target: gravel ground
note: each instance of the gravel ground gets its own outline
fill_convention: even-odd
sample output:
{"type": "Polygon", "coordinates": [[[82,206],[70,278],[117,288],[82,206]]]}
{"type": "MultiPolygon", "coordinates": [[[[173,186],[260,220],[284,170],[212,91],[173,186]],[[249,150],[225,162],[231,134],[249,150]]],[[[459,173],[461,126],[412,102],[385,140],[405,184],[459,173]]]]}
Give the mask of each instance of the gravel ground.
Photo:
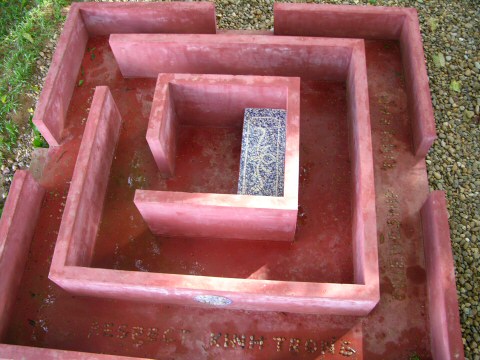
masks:
{"type": "MultiPolygon", "coordinates": [[[[430,188],[446,191],[449,207],[452,244],[456,268],[457,287],[466,357],[473,360],[480,360],[480,199],[480,13],[480,2],[476,0],[385,0],[369,1],[378,5],[416,7],[419,13],[437,126],[438,138],[427,158],[430,188]]],[[[228,29],[273,29],[273,2],[268,0],[218,0],[216,2],[218,27],[228,29]]],[[[30,159],[32,134],[25,125],[15,157],[7,160],[1,167],[3,195],[10,184],[12,173],[17,168],[27,167],[30,159]]],[[[33,80],[41,89],[55,44],[55,37],[40,55],[37,75],[33,80]]],[[[34,91],[26,101],[25,108],[31,108],[39,94],[34,91]]],[[[328,1],[329,3],[366,4],[366,0],[328,1]]]]}

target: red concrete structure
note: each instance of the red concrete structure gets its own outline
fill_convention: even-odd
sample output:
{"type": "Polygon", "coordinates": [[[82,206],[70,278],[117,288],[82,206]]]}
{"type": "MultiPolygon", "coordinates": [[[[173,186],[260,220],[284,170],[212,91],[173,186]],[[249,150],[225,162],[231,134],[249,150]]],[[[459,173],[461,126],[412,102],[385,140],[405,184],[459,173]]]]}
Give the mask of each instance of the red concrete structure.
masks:
{"type": "Polygon", "coordinates": [[[146,137],[160,171],[173,176],[176,151],[176,141],[178,128],[182,126],[242,127],[244,109],[250,107],[287,109],[285,173],[284,197],[255,196],[227,194],[195,193],[137,190],[134,201],[140,212],[154,234],[263,240],[275,240],[292,241],[295,235],[298,207],[299,154],[300,118],[300,79],[295,78],[212,75],[159,74],[158,78],[146,137]]]}
{"type": "Polygon", "coordinates": [[[71,98],[75,85],[75,80],[81,64],[81,55],[85,50],[86,45],[88,38],[88,34],[81,16],[78,7],[73,7],[70,12],[62,33],[57,44],[57,50],[53,57],[49,72],[45,80],[44,89],[40,96],[39,103],[34,114],[33,121],[50,146],[57,146],[61,143],[63,135],[63,131],[66,126],[66,115],[71,98]]]}
{"type": "MultiPolygon", "coordinates": [[[[226,169],[237,161],[240,149],[233,146],[241,135],[236,129],[206,130],[186,127],[179,132],[175,178],[162,179],[145,137],[157,77],[124,79],[108,43],[108,33],[182,32],[178,24],[193,25],[187,32],[215,33],[214,5],[197,2],[180,7],[168,4],[120,4],[83,3],[73,4],[34,118],[51,146],[40,165],[34,165],[35,177],[45,191],[43,202],[29,208],[31,196],[17,203],[16,208],[40,209],[38,223],[21,221],[32,228],[31,244],[15,251],[26,266],[14,265],[14,282],[1,275],[3,301],[9,304],[1,319],[3,334],[0,357],[49,358],[110,358],[100,353],[148,358],[313,358],[340,359],[348,355],[364,359],[463,357],[452,276],[453,270],[446,227],[445,205],[436,192],[429,197],[425,165],[422,159],[435,135],[417,18],[412,9],[275,4],[275,33],[218,31],[219,46],[228,49],[226,37],[253,57],[256,53],[246,45],[250,41],[260,48],[261,58],[271,60],[274,68],[259,68],[249,59],[246,65],[221,64],[217,71],[200,62],[179,58],[178,66],[203,66],[208,73],[301,76],[299,212],[295,242],[197,240],[180,237],[174,240],[152,235],[133,202],[136,189],[232,194],[237,181],[226,169]],[[101,171],[110,172],[104,195],[103,209],[90,259],[72,251],[71,264],[63,247],[62,261],[51,264],[87,114],[95,87],[108,85],[123,122],[112,164],[101,171]],[[292,62],[283,50],[282,23],[289,35],[312,36],[301,41],[319,40],[316,36],[364,37],[368,86],[358,71],[365,59],[354,55],[362,41],[335,39],[322,42],[338,50],[337,66],[318,53],[321,64],[292,62]],[[369,285],[377,263],[370,257],[378,251],[379,303],[367,316],[347,316],[299,313],[319,311],[338,313],[338,301],[328,302],[347,293],[366,295],[348,306],[348,311],[367,309],[369,285]],[[371,175],[366,152],[352,155],[364,136],[371,137],[375,197],[367,198],[367,209],[359,209],[360,200],[369,194],[370,183],[356,182],[356,175],[371,175]],[[242,309],[249,308],[246,291],[259,296],[269,311],[232,311],[239,301],[242,309]],[[353,128],[352,118],[364,119],[369,108],[371,132],[353,128]],[[372,200],[376,201],[376,230],[370,221],[372,200]],[[165,305],[156,302],[167,296],[179,305],[165,305]],[[267,54],[274,50],[288,71],[267,54]],[[47,278],[50,270],[54,276],[68,292],[47,278]],[[445,297],[436,295],[442,285],[447,289],[445,297]],[[299,314],[278,311],[281,305],[299,314]],[[95,62],[85,49],[95,49],[95,62]],[[84,80],[83,87],[75,86],[80,78],[84,80]],[[302,23],[298,15],[305,11],[302,23]],[[355,89],[356,80],[363,87],[355,89]]],[[[188,47],[181,41],[165,48],[172,54],[188,47]]],[[[163,66],[159,71],[193,72],[163,66]]],[[[201,37],[192,46],[215,42],[201,37]]],[[[205,59],[214,62],[198,48],[191,49],[205,59]]],[[[17,198],[13,187],[9,198],[17,198]]],[[[233,60],[234,49],[226,51],[233,60]]]]}
{"type": "Polygon", "coordinates": [[[451,270],[454,266],[451,245],[445,194],[440,191],[435,191],[430,195],[422,209],[422,218],[424,234],[424,242],[426,255],[426,268],[428,280],[429,312],[431,332],[432,351],[434,359],[464,359],[464,354],[458,309],[458,304],[455,280],[455,274],[451,270]]]}
{"type": "Polygon", "coordinates": [[[0,223],[0,272],[1,276],[0,287],[0,339],[4,338],[9,319],[16,296],[17,290],[20,285],[21,279],[21,275],[26,264],[28,250],[36,226],[41,204],[44,194],[44,190],[30,174],[28,171],[16,171],[10,190],[10,194],[6,202],[0,223]]]}
{"type": "Polygon", "coordinates": [[[33,118],[34,123],[51,146],[59,146],[68,134],[64,133],[66,126],[66,115],[73,91],[76,84],[75,80],[80,68],[82,56],[85,51],[88,38],[91,36],[114,33],[184,33],[216,33],[215,9],[213,4],[209,3],[194,4],[179,2],[173,2],[168,4],[130,4],[126,3],[97,5],[86,3],[72,3],[62,34],[59,39],[49,72],[46,78],[43,90],[33,118]]]}
{"type": "Polygon", "coordinates": [[[274,23],[275,35],[288,35],[322,37],[340,37],[374,39],[392,39],[399,40],[402,48],[402,57],[404,65],[405,79],[408,87],[409,109],[412,118],[413,150],[417,158],[424,158],[436,137],[435,124],[422,43],[417,13],[415,9],[408,8],[347,6],[329,5],[285,4],[278,3],[274,4],[274,23]]]}
{"type": "MultiPolygon", "coordinates": [[[[176,133],[179,126],[242,127],[244,111],[246,107],[266,107],[278,109],[287,109],[299,117],[299,79],[271,77],[186,74],[159,74],[157,81],[146,138],[159,169],[165,176],[174,176],[176,149],[176,133]]],[[[291,153],[298,152],[298,147],[291,149],[291,153]]]]}
{"type": "Polygon", "coordinates": [[[159,72],[182,73],[247,75],[278,76],[291,76],[319,80],[330,80],[334,81],[345,80],[353,48],[362,44],[362,40],[350,39],[283,37],[276,37],[265,35],[250,35],[240,34],[233,37],[229,34],[203,35],[181,34],[177,35],[159,34],[111,34],[109,42],[116,60],[124,77],[156,78],[159,72]],[[240,56],[243,61],[236,61],[240,56]]]}
{"type": "Polygon", "coordinates": [[[152,3],[140,3],[136,4],[126,3],[112,3],[100,5],[89,3],[79,3],[72,5],[78,8],[80,12],[89,36],[108,35],[114,33],[170,33],[174,34],[185,33],[191,34],[195,33],[212,34],[216,33],[216,24],[215,7],[213,3],[205,2],[198,4],[193,4],[186,2],[175,1],[164,4],[152,3]]]}
{"type": "MultiPolygon", "coordinates": [[[[314,75],[330,80],[340,77],[347,82],[348,124],[351,148],[352,203],[353,284],[305,283],[290,281],[232,279],[173,274],[161,274],[80,268],[88,264],[95,237],[92,233],[83,244],[65,241],[61,229],[49,277],[72,293],[182,304],[205,305],[196,301],[199,296],[218,296],[228,299],[230,308],[329,314],[365,315],[378,303],[379,290],[374,189],[365,58],[363,41],[359,40],[302,39],[298,38],[279,39],[263,37],[236,36],[237,41],[245,44],[245,52],[256,51],[257,60],[264,55],[264,71],[298,72],[304,76],[307,69],[314,75]],[[286,59],[280,58],[272,46],[284,54],[293,55],[298,62],[281,68],[286,59]],[[65,254],[84,252],[88,253],[78,262],[72,259],[64,262],[65,254]],[[312,42],[312,49],[305,53],[304,46],[312,42]],[[247,45],[253,40],[258,46],[247,45]]],[[[209,237],[214,236],[236,238],[290,240],[295,229],[296,195],[298,180],[297,151],[298,135],[298,80],[276,79],[274,83],[287,85],[286,107],[289,111],[287,124],[286,196],[282,198],[236,195],[138,191],[135,196],[135,203],[154,233],[209,237]],[[252,226],[244,226],[247,221],[253,222],[252,226]]],[[[147,59],[140,54],[169,63],[173,59],[181,59],[183,50],[193,39],[190,35],[156,35],[140,35],[141,46],[145,47],[144,39],[149,36],[154,43],[161,44],[158,39],[165,39],[162,47],[148,47],[151,53],[137,51],[137,63],[123,58],[119,61],[137,71],[136,65],[147,59]],[[154,52],[160,50],[169,52],[171,58],[161,57],[154,52]],[[172,50],[168,44],[174,44],[172,50]]],[[[234,53],[236,43],[227,35],[197,36],[203,43],[203,53],[212,59],[216,57],[209,49],[213,47],[225,56],[234,53]]],[[[109,38],[115,55],[132,53],[131,43],[136,41],[137,35],[126,35],[119,50],[116,38],[109,38]]],[[[204,71],[205,58],[193,55],[187,67],[175,60],[174,69],[204,71]]],[[[251,71],[252,63],[245,60],[240,71],[251,71]]],[[[179,75],[178,81],[184,88],[189,76],[179,75]]],[[[179,96],[185,109],[188,115],[189,107],[185,96],[179,96]]],[[[226,81],[226,78],[211,76],[210,82],[226,81]]],[[[155,68],[139,67],[145,73],[154,73],[155,68]]],[[[234,82],[253,82],[239,76],[234,82]]],[[[265,78],[264,83],[271,83],[273,79],[265,78]]],[[[67,204],[66,214],[71,209],[67,204]]]]}
{"type": "Polygon", "coordinates": [[[97,87],[93,99],[78,155],[58,236],[49,276],[54,282],[62,283],[61,276],[63,266],[67,265],[86,266],[90,263],[101,216],[111,163],[120,132],[121,117],[108,87],[97,87]]]}

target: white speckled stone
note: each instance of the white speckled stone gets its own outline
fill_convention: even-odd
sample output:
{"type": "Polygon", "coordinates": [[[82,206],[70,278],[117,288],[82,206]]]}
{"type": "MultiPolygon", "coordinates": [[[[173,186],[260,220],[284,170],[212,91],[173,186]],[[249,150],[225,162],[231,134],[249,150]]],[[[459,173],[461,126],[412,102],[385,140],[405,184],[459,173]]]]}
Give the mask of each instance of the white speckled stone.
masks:
{"type": "Polygon", "coordinates": [[[284,177],[286,133],[286,110],[278,109],[259,109],[247,108],[245,111],[243,129],[239,179],[238,186],[238,194],[249,195],[276,196],[283,196],[284,190],[284,177]]]}

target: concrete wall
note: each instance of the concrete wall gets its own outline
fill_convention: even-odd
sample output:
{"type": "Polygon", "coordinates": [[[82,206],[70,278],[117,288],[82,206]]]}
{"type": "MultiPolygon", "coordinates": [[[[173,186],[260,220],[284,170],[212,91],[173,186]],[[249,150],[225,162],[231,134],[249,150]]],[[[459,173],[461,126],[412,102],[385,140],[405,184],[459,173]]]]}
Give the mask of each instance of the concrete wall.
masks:
{"type": "Polygon", "coordinates": [[[425,203],[421,212],[423,226],[426,270],[427,275],[428,307],[430,326],[430,336],[433,358],[441,360],[454,359],[464,359],[464,352],[461,331],[455,278],[453,257],[452,255],[448,217],[445,195],[443,191],[433,191],[425,203]]]}
{"type": "Polygon", "coordinates": [[[297,4],[289,4],[275,3],[274,8],[274,25],[275,35],[304,36],[331,36],[353,38],[380,39],[394,39],[400,41],[406,83],[408,89],[407,93],[410,112],[412,132],[412,150],[419,159],[424,158],[436,137],[435,124],[422,43],[417,13],[415,9],[386,7],[297,4]]]}
{"type": "Polygon", "coordinates": [[[74,89],[89,36],[102,35],[107,35],[113,32],[118,33],[161,33],[184,33],[199,33],[216,34],[216,22],[214,5],[210,3],[194,3],[172,2],[168,3],[120,4],[74,3],[71,7],[58,43],[34,114],[33,121],[50,146],[59,146],[63,140],[63,131],[66,125],[66,115],[74,89]]]}
{"type": "Polygon", "coordinates": [[[223,34],[211,35],[175,35],[153,34],[111,34],[110,44],[116,60],[124,77],[141,77],[156,78],[159,72],[211,74],[254,75],[287,76],[302,77],[312,80],[344,80],[348,69],[351,53],[351,48],[357,40],[345,39],[312,38],[239,35],[232,36],[223,34]]]}
{"type": "Polygon", "coordinates": [[[176,113],[181,124],[197,126],[230,127],[243,127],[244,108],[265,108],[286,109],[288,92],[287,81],[276,81],[275,77],[210,75],[198,76],[198,80],[193,79],[195,75],[189,77],[178,74],[170,83],[170,90],[172,94],[176,113]]]}
{"type": "Polygon", "coordinates": [[[78,7],[73,6],[69,13],[55,51],[34,115],[33,121],[50,146],[56,146],[60,144],[62,140],[63,131],[66,125],[66,116],[70,101],[76,84],[76,80],[80,67],[88,38],[88,34],[83,21],[80,15],[78,7]]]}
{"type": "Polygon", "coordinates": [[[347,93],[350,155],[352,162],[352,175],[353,193],[352,229],[354,269],[355,284],[367,284],[376,290],[377,302],[380,298],[379,287],[379,274],[375,198],[374,170],[373,161],[368,89],[364,43],[362,41],[354,50],[347,80],[347,93]]]}
{"type": "Polygon", "coordinates": [[[89,266],[102,213],[103,206],[112,160],[120,131],[121,117],[108,88],[103,86],[96,88],[79,151],[60,227],[51,267],[50,277],[54,282],[56,278],[56,269],[66,265],[89,266]]]}
{"type": "Polygon", "coordinates": [[[260,311],[280,311],[298,313],[348,315],[362,316],[367,315],[377,303],[370,289],[364,285],[262,280],[228,278],[171,274],[164,274],[92,268],[82,268],[69,266],[63,268],[58,284],[73,293],[81,295],[105,297],[116,299],[175,304],[185,306],[212,307],[212,305],[201,303],[194,299],[199,295],[210,295],[226,297],[232,302],[224,308],[260,311]]]}
{"type": "Polygon", "coordinates": [[[164,3],[105,3],[101,5],[93,3],[87,3],[79,5],[82,17],[90,36],[104,35],[108,35],[112,33],[188,33],[192,34],[197,33],[212,34],[216,34],[216,24],[215,7],[213,3],[205,2],[193,3],[176,1],[164,3]]]}
{"type": "Polygon", "coordinates": [[[300,103],[300,78],[293,78],[246,76],[168,74],[159,74],[147,134],[147,140],[159,168],[164,174],[171,175],[174,169],[176,128],[182,124],[206,126],[238,127],[242,125],[244,108],[249,107],[278,108],[288,109],[287,117],[284,196],[280,197],[172,192],[137,190],[134,202],[152,232],[159,235],[292,241],[295,234],[298,206],[300,103]]]}
{"type": "Polygon", "coordinates": [[[153,234],[161,235],[237,239],[288,241],[292,241],[295,234],[298,206],[294,203],[290,206],[288,201],[283,198],[277,198],[245,195],[189,193],[158,191],[136,190],[134,202],[153,234]]]}
{"type": "MultiPolygon", "coordinates": [[[[378,302],[379,289],[376,247],[376,233],[373,185],[373,174],[371,150],[364,48],[362,40],[348,40],[350,57],[344,75],[347,82],[349,105],[349,118],[351,129],[353,160],[355,174],[361,178],[355,191],[356,217],[354,241],[359,242],[355,247],[355,280],[360,284],[335,284],[222,278],[110,270],[73,266],[57,266],[54,280],[62,287],[77,294],[188,305],[209,306],[195,301],[196,295],[213,295],[226,297],[233,302],[228,307],[240,309],[346,315],[367,315],[378,302]]],[[[173,226],[177,222],[182,230],[192,231],[191,221],[216,221],[212,229],[229,230],[220,228],[236,217],[240,217],[245,228],[245,221],[235,208],[238,204],[255,210],[255,217],[264,216],[265,205],[258,205],[265,200],[260,197],[241,197],[239,203],[236,195],[203,194],[137,191],[135,202],[147,220],[160,226],[173,226]],[[148,219],[159,215],[168,217],[163,223],[148,219]],[[183,217],[187,212],[189,217],[183,217]]],[[[296,172],[297,176],[291,176],[292,182],[284,187],[298,190],[298,164],[286,168],[286,172],[296,172]]],[[[286,107],[289,111],[298,104],[299,98],[289,97],[286,107]]],[[[298,151],[287,139],[287,150],[293,156],[298,156],[298,151]]],[[[278,216],[275,220],[277,229],[283,221],[278,216]]],[[[283,198],[273,198],[269,201],[281,202],[283,198]]],[[[212,236],[197,231],[196,236],[212,236]]]]}
{"type": "Polygon", "coordinates": [[[245,107],[287,109],[288,81],[271,77],[212,75],[166,74],[159,74],[157,81],[146,138],[160,171],[166,176],[174,175],[176,148],[176,134],[178,127],[183,125],[225,127],[242,127],[245,107]]]}
{"type": "Polygon", "coordinates": [[[30,245],[37,223],[45,191],[35,180],[28,171],[18,170],[15,174],[3,212],[0,223],[0,272],[1,276],[0,287],[0,340],[3,339],[8,323],[13,305],[16,299],[16,293],[21,281],[27,258],[30,245]]]}

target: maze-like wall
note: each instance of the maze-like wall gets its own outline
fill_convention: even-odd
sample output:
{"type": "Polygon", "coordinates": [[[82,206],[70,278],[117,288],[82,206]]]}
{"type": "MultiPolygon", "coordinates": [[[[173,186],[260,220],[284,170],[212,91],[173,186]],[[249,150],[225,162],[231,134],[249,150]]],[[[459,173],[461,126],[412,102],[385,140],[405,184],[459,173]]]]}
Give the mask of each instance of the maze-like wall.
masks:
{"type": "Polygon", "coordinates": [[[51,358],[110,358],[106,355],[164,358],[280,358],[284,357],[377,359],[394,358],[463,358],[445,199],[441,191],[429,194],[424,158],[436,135],[416,11],[400,8],[286,4],[274,4],[275,32],[217,31],[213,3],[77,3],[71,8],[33,119],[51,147],[31,164],[37,171],[16,173],[0,225],[0,332],[2,357],[51,358]],[[246,107],[286,110],[283,196],[239,195],[240,160],[247,132],[241,130],[246,107]]]}

